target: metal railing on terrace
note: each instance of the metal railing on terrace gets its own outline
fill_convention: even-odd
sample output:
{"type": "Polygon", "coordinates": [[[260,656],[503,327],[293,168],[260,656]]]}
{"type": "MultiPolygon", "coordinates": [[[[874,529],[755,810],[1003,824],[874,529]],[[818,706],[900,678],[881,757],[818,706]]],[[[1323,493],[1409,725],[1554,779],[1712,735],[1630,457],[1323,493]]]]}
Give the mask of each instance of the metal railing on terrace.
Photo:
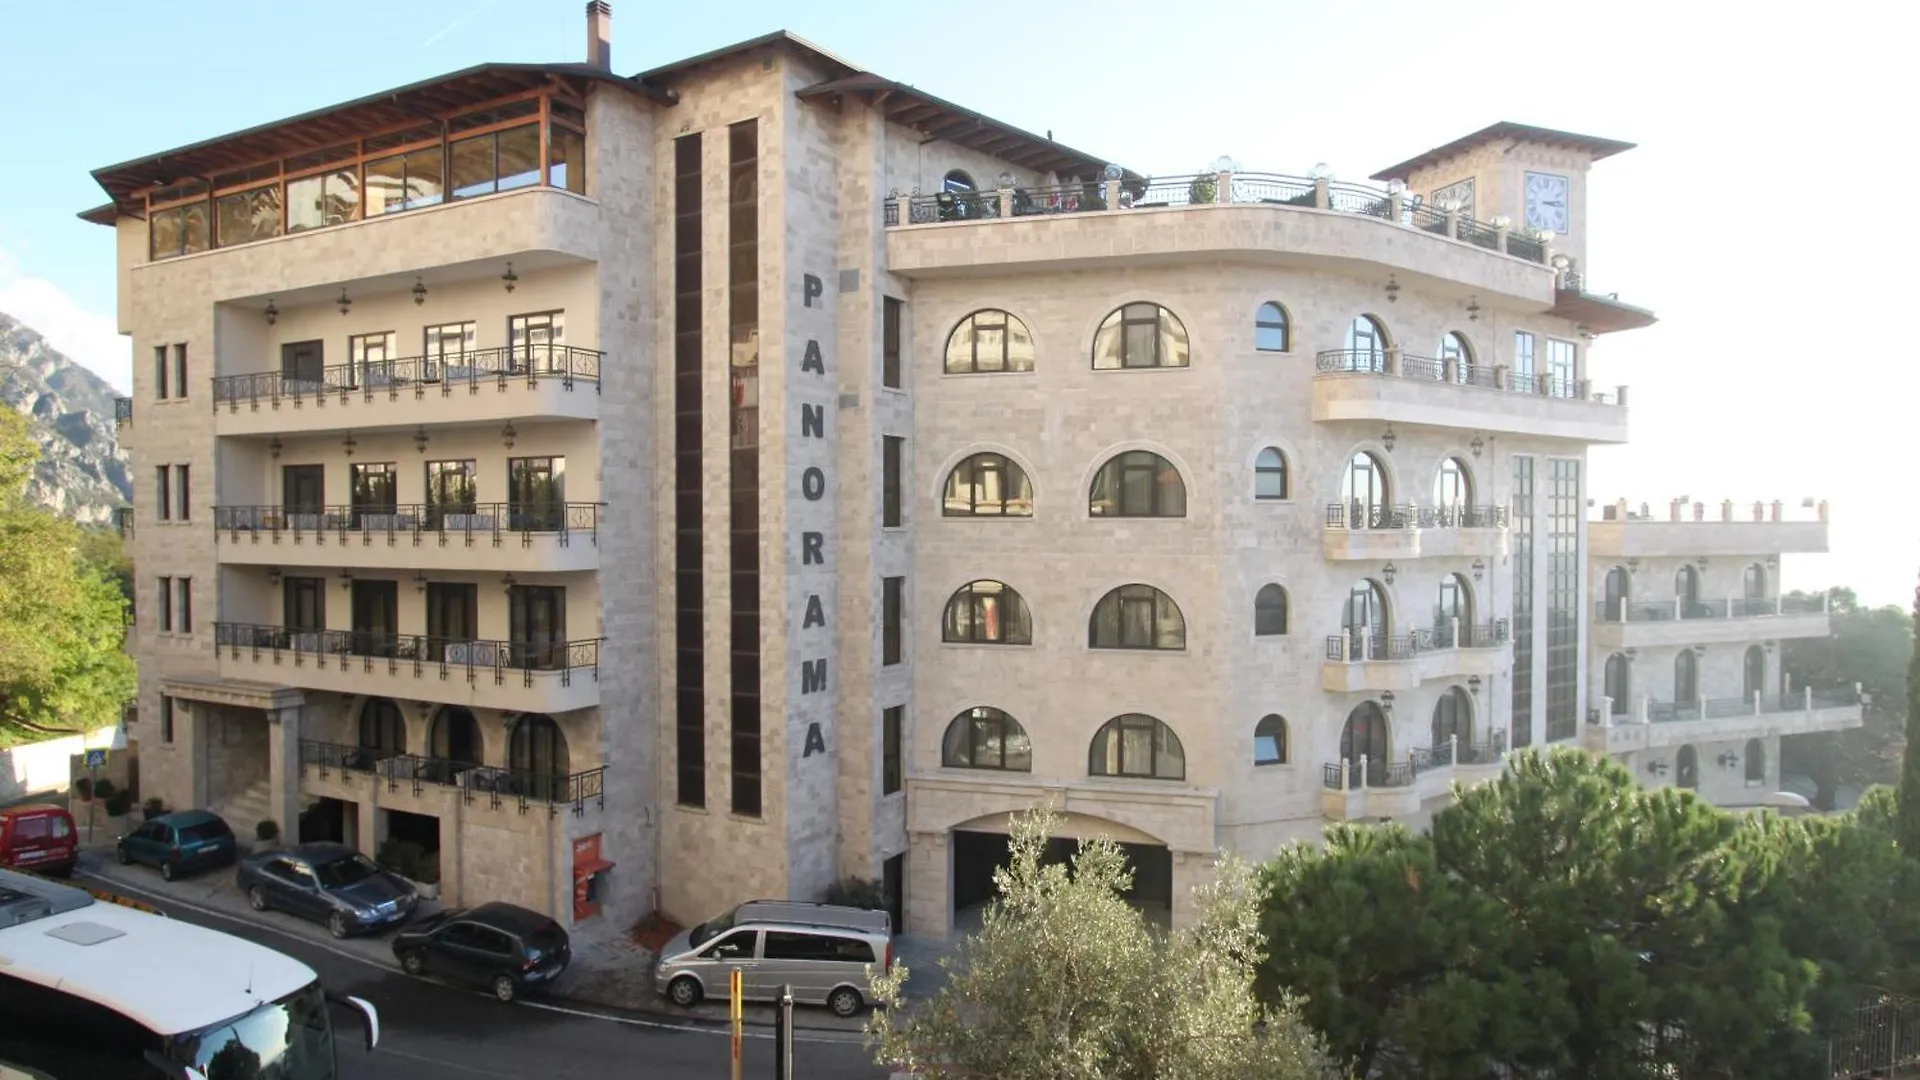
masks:
{"type": "Polygon", "coordinates": [[[1031,216],[1215,205],[1279,205],[1368,216],[1543,265],[1549,260],[1543,239],[1514,231],[1503,221],[1482,222],[1453,211],[1435,208],[1396,189],[1279,174],[1244,172],[1208,172],[1156,177],[1073,182],[1047,187],[1017,187],[984,191],[890,194],[883,206],[883,224],[889,226],[966,222],[1031,216]]]}
{"type": "Polygon", "coordinates": [[[1484,740],[1477,742],[1462,742],[1457,735],[1435,745],[1410,751],[1406,761],[1372,761],[1366,755],[1325,763],[1323,767],[1323,787],[1328,790],[1347,791],[1369,788],[1394,788],[1411,786],[1420,774],[1456,765],[1496,765],[1502,760],[1509,747],[1506,729],[1496,729],[1484,740]]]}
{"type": "Polygon", "coordinates": [[[457,353],[341,364],[315,368],[217,376],[213,380],[213,403],[216,410],[224,403],[233,412],[244,402],[257,409],[263,401],[275,406],[284,399],[299,403],[309,400],[323,407],[328,397],[336,396],[344,403],[357,393],[369,401],[382,392],[396,401],[403,391],[423,399],[431,388],[448,397],[460,386],[476,394],[488,382],[503,390],[512,380],[524,380],[530,387],[549,380],[571,391],[577,382],[591,383],[598,394],[603,352],[561,344],[475,349],[457,353]]]}
{"type": "Polygon", "coordinates": [[[1827,613],[1828,607],[1827,596],[1822,594],[1813,596],[1735,597],[1722,600],[1705,600],[1676,597],[1670,600],[1643,601],[1601,600],[1595,603],[1595,616],[1598,621],[1616,623],[1662,622],[1702,619],[1739,619],[1827,613]]]}
{"type": "MultiPolygon", "coordinates": [[[[1773,695],[1756,692],[1749,697],[1705,698],[1684,702],[1644,699],[1641,722],[1664,723],[1809,712],[1815,709],[1851,707],[1864,704],[1868,697],[1857,684],[1853,687],[1817,689],[1806,687],[1799,691],[1773,695]]],[[[1630,713],[1614,716],[1616,722],[1623,717],[1633,719],[1630,713]]]]}
{"type": "Polygon", "coordinates": [[[343,544],[354,534],[370,545],[375,536],[385,536],[390,545],[407,536],[417,547],[426,537],[436,537],[443,546],[450,537],[462,537],[466,546],[472,546],[476,538],[488,538],[498,548],[508,536],[516,536],[527,546],[535,535],[552,535],[564,547],[577,535],[596,545],[604,502],[509,502],[501,503],[453,502],[415,504],[370,504],[339,506],[219,505],[214,508],[216,534],[224,532],[230,541],[239,542],[243,536],[258,544],[264,536],[271,543],[280,543],[283,537],[320,539],[333,535],[343,544]]]}
{"type": "Polygon", "coordinates": [[[1588,400],[1602,404],[1625,405],[1623,389],[1612,394],[1592,391],[1590,380],[1576,379],[1564,373],[1515,371],[1503,365],[1483,365],[1453,357],[1435,358],[1406,353],[1394,345],[1377,349],[1327,349],[1316,353],[1316,377],[1363,375],[1391,377],[1568,400],[1588,400]]]}
{"type": "Polygon", "coordinates": [[[132,422],[134,415],[134,405],[132,397],[115,397],[114,402],[114,417],[116,426],[121,426],[132,422]]]}
{"type": "Polygon", "coordinates": [[[1412,504],[1390,505],[1352,501],[1327,504],[1326,513],[1326,528],[1340,530],[1389,530],[1457,528],[1470,529],[1505,528],[1509,519],[1509,508],[1504,506],[1455,506],[1418,507],[1412,504]]]}
{"type": "Polygon", "coordinates": [[[1706,501],[1670,500],[1665,518],[1655,518],[1647,501],[1640,502],[1636,510],[1624,497],[1601,506],[1598,521],[1632,523],[1668,522],[1677,523],[1793,522],[1829,522],[1831,508],[1826,500],[1807,497],[1801,500],[1797,515],[1785,500],[1774,499],[1770,504],[1760,499],[1748,504],[1738,504],[1732,499],[1720,500],[1718,517],[1709,518],[1706,501]],[[1737,510],[1747,510],[1751,517],[1737,517],[1737,510]]]}
{"type": "Polygon", "coordinates": [[[532,686],[536,676],[557,676],[562,686],[569,685],[576,670],[598,679],[601,638],[572,641],[505,641],[395,633],[376,630],[312,630],[249,623],[221,622],[215,623],[215,649],[225,648],[234,659],[245,653],[257,660],[273,654],[287,654],[298,667],[311,659],[319,669],[336,663],[343,672],[357,664],[363,672],[397,674],[407,669],[416,679],[432,672],[443,679],[462,672],[469,683],[477,682],[481,673],[491,673],[495,685],[503,685],[509,673],[519,673],[525,686],[532,686]]]}
{"type": "Polygon", "coordinates": [[[546,805],[552,815],[561,806],[570,806],[577,817],[582,815],[589,800],[604,809],[605,766],[572,773],[492,767],[464,761],[393,752],[378,748],[305,740],[298,743],[301,772],[313,768],[322,779],[334,772],[367,774],[385,780],[391,793],[406,783],[417,797],[429,786],[457,787],[466,805],[473,805],[477,798],[485,798],[492,809],[499,809],[512,799],[522,812],[534,804],[546,805]]]}
{"type": "Polygon", "coordinates": [[[1420,654],[1460,648],[1498,648],[1509,644],[1510,630],[1508,620],[1502,619],[1491,623],[1475,624],[1453,621],[1434,628],[1416,630],[1408,634],[1346,633],[1331,635],[1326,639],[1326,659],[1334,662],[1393,661],[1409,660],[1420,654]]]}

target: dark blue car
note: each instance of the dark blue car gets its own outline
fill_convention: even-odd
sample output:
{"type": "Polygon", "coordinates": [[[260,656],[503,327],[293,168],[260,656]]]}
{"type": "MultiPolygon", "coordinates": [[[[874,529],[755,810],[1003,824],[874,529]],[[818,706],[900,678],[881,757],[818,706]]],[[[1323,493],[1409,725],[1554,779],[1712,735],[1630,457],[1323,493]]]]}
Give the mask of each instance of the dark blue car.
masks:
{"type": "Polygon", "coordinates": [[[233,832],[223,819],[207,810],[192,810],[165,814],[147,821],[116,843],[117,860],[124,865],[140,864],[157,866],[164,879],[171,881],[181,874],[232,864],[236,858],[237,848],[233,832]]]}
{"type": "Polygon", "coordinates": [[[359,852],[343,844],[316,842],[285,849],[258,853],[241,861],[235,881],[255,911],[284,910],[325,925],[333,936],[339,937],[401,925],[414,915],[419,905],[418,893],[410,882],[385,870],[359,852]]]}

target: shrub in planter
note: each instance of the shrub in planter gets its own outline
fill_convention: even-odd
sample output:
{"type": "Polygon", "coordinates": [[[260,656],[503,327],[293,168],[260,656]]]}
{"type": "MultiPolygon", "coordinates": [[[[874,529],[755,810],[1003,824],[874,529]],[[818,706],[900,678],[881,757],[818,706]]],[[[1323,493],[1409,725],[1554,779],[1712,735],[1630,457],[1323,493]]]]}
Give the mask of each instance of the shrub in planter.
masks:
{"type": "Polygon", "coordinates": [[[1218,190],[1217,175],[1209,173],[1195,177],[1189,184],[1189,204],[1210,204],[1215,202],[1218,190]]]}
{"type": "Polygon", "coordinates": [[[391,872],[412,880],[418,880],[421,859],[425,854],[424,849],[417,842],[390,838],[381,845],[377,857],[377,862],[391,872]]]}
{"type": "Polygon", "coordinates": [[[270,843],[277,842],[280,838],[280,829],[276,821],[268,819],[257,822],[255,831],[257,840],[264,843],[270,843]]]}
{"type": "Polygon", "coordinates": [[[73,787],[75,792],[82,801],[91,801],[94,789],[92,778],[82,777],[74,781],[73,787]]]}
{"type": "Polygon", "coordinates": [[[105,811],[109,816],[116,817],[125,816],[132,808],[132,796],[124,791],[116,791],[104,798],[105,811]]]}
{"type": "Polygon", "coordinates": [[[417,874],[409,878],[419,884],[431,886],[438,884],[440,879],[440,857],[438,851],[423,851],[418,858],[416,866],[417,874]]]}
{"type": "Polygon", "coordinates": [[[161,816],[167,812],[165,805],[162,799],[156,796],[146,799],[143,805],[144,816],[149,820],[161,816]]]}
{"type": "Polygon", "coordinates": [[[101,778],[92,783],[92,793],[94,797],[103,800],[111,798],[119,789],[108,778],[101,778]]]}

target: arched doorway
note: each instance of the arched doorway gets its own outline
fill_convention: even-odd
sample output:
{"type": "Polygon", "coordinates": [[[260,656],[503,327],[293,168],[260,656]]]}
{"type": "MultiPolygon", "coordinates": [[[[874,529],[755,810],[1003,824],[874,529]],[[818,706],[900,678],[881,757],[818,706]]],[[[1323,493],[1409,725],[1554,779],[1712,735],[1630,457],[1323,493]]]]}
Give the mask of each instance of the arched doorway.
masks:
{"type": "Polygon", "coordinates": [[[368,762],[397,757],[405,754],[407,743],[404,717],[397,703],[388,698],[372,698],[364,704],[360,717],[358,744],[368,762]]]}
{"type": "Polygon", "coordinates": [[[450,784],[454,775],[482,764],[483,748],[478,724],[472,713],[464,707],[448,706],[442,708],[434,719],[429,732],[430,755],[437,781],[450,784]]]}
{"type": "Polygon", "coordinates": [[[1762,740],[1756,738],[1748,740],[1745,750],[1745,780],[1750,785],[1763,784],[1767,777],[1766,745],[1762,740]]]}
{"type": "Polygon", "coordinates": [[[1464,757],[1473,745],[1472,716],[1472,702],[1467,692],[1458,686],[1447,689],[1436,703],[1431,724],[1431,749],[1438,760],[1456,745],[1464,757]]]}
{"type": "Polygon", "coordinates": [[[1698,570],[1692,565],[1683,565],[1675,576],[1675,592],[1682,619],[1689,619],[1701,616],[1699,599],[1700,585],[1698,570]]]}
{"type": "MultiPolygon", "coordinates": [[[[1133,870],[1133,882],[1123,898],[1140,910],[1150,923],[1164,927],[1170,925],[1174,889],[1172,852],[1162,840],[1139,829],[1114,820],[1067,811],[1057,813],[1056,831],[1048,840],[1042,855],[1042,865],[1070,864],[1081,839],[1109,838],[1118,845],[1133,870]]],[[[976,931],[984,906],[998,895],[993,874],[1011,863],[1009,835],[1013,813],[988,814],[954,825],[950,839],[953,930],[957,935],[976,931]]]]}
{"type": "Polygon", "coordinates": [[[1390,493],[1385,466],[1371,452],[1359,451],[1350,458],[1342,479],[1342,496],[1349,528],[1391,528],[1390,493]]]}
{"type": "Polygon", "coordinates": [[[1699,781],[1699,766],[1697,753],[1693,745],[1682,745],[1676,755],[1675,782],[1677,786],[1690,789],[1697,789],[1699,781]]]}
{"type": "Polygon", "coordinates": [[[1434,495],[1434,507],[1448,517],[1448,522],[1458,524],[1460,517],[1473,503],[1473,487],[1470,473],[1465,463],[1458,458],[1448,458],[1442,464],[1436,477],[1434,495]]]}
{"type": "Polygon", "coordinates": [[[1377,373],[1385,373],[1387,353],[1390,343],[1386,330],[1380,320],[1369,314],[1361,314],[1350,323],[1345,342],[1349,370],[1377,373]]]}
{"type": "Polygon", "coordinates": [[[1443,648],[1464,644],[1454,632],[1457,625],[1462,635],[1470,634],[1474,619],[1471,591],[1463,576],[1456,573],[1444,578],[1439,586],[1433,628],[1437,644],[1443,648]]]}
{"type": "Polygon", "coordinates": [[[1743,578],[1743,596],[1749,600],[1760,600],[1768,597],[1768,573],[1763,565],[1756,563],[1746,567],[1743,578]]]}
{"type": "Polygon", "coordinates": [[[1357,660],[1372,655],[1384,654],[1386,638],[1390,632],[1383,589],[1369,578],[1356,584],[1351,589],[1344,608],[1342,625],[1348,642],[1348,659],[1357,660]]]}
{"type": "Polygon", "coordinates": [[[1756,694],[1765,694],[1767,678],[1767,657],[1763,646],[1753,645],[1746,650],[1743,663],[1743,699],[1750,702],[1756,694]]]}
{"type": "Polygon", "coordinates": [[[1355,783],[1359,783],[1362,758],[1368,763],[1368,784],[1377,785],[1384,783],[1390,748],[1387,718],[1376,701],[1364,701],[1351,711],[1343,728],[1340,745],[1340,754],[1343,761],[1347,762],[1355,783]]]}
{"type": "Polygon", "coordinates": [[[1605,670],[1605,693],[1610,699],[1610,715],[1615,716],[1627,716],[1630,710],[1629,699],[1631,683],[1630,678],[1630,662],[1623,654],[1615,653],[1608,658],[1605,670]]]}
{"type": "Polygon", "coordinates": [[[508,763],[520,792],[541,799],[560,800],[565,797],[569,767],[568,752],[564,736],[553,719],[543,714],[532,714],[521,718],[515,725],[510,739],[508,763]]]}
{"type": "Polygon", "coordinates": [[[1625,607],[1630,590],[1630,581],[1628,573],[1623,567],[1616,566],[1607,573],[1603,589],[1603,618],[1609,621],[1622,621],[1625,617],[1625,607]]]}
{"type": "Polygon", "coordinates": [[[1699,699],[1698,666],[1695,654],[1689,649],[1683,649],[1676,655],[1674,671],[1674,694],[1676,710],[1687,710],[1696,706],[1699,699]]]}

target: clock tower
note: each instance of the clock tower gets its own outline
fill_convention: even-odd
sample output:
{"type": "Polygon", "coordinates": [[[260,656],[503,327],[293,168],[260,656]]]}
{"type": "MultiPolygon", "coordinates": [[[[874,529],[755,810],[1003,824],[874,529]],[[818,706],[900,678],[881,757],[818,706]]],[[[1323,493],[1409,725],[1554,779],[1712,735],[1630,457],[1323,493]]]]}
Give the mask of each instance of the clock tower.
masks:
{"type": "Polygon", "coordinates": [[[1552,231],[1554,251],[1570,256],[1576,268],[1584,266],[1586,231],[1586,176],[1593,163],[1633,147],[1631,143],[1502,121],[1373,174],[1372,180],[1404,182],[1409,193],[1432,205],[1456,205],[1463,216],[1487,222],[1504,215],[1514,232],[1552,231]]]}

